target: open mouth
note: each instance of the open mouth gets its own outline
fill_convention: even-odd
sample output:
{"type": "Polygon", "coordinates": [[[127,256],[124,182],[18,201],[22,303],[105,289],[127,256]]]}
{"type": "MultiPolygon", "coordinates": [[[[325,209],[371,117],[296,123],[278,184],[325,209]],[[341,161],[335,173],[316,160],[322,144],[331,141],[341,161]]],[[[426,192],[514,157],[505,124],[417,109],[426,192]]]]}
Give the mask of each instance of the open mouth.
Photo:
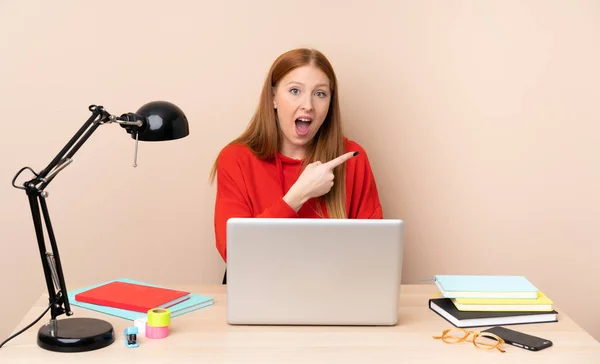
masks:
{"type": "Polygon", "coordinates": [[[312,121],[312,119],[310,118],[300,117],[302,118],[297,118],[295,121],[296,129],[296,133],[300,136],[304,136],[308,134],[309,132],[309,128],[312,121]]]}

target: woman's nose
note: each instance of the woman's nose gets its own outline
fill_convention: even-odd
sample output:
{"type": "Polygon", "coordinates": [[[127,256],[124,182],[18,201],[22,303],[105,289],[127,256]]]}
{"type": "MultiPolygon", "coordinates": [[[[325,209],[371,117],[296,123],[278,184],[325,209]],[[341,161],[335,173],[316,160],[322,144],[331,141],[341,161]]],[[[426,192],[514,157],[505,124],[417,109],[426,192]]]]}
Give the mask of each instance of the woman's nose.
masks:
{"type": "Polygon", "coordinates": [[[310,96],[305,96],[302,101],[301,107],[305,110],[312,110],[313,105],[313,101],[311,97],[310,96]]]}

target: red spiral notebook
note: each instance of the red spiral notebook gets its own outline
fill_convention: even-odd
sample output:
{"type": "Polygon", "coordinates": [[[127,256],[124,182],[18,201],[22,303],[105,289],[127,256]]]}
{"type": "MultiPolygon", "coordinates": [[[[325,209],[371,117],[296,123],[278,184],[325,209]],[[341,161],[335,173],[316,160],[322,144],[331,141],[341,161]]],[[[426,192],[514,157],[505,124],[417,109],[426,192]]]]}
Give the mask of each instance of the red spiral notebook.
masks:
{"type": "Polygon", "coordinates": [[[149,310],[155,308],[167,308],[184,301],[190,298],[190,292],[176,290],[164,288],[141,285],[131,283],[115,281],[80,293],[75,295],[75,299],[81,302],[145,313],[149,310]]]}

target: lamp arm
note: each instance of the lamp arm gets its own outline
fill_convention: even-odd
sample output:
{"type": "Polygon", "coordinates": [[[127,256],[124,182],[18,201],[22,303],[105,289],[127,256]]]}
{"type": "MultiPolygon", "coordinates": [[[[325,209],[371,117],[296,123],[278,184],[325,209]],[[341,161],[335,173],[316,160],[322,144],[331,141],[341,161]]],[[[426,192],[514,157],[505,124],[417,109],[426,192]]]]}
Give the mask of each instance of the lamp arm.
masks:
{"type": "MultiPolygon", "coordinates": [[[[89,118],[81,127],[47,166],[36,176],[37,180],[42,181],[58,164],[62,162],[73,146],[81,137],[88,128],[95,122],[99,115],[104,119],[109,115],[101,106],[99,107],[92,105],[89,108],[92,114],[89,118]]],[[[70,155],[72,156],[92,133],[93,131],[88,131],[87,136],[79,142],[77,147],[72,149],[75,151],[70,155]]],[[[35,179],[29,182],[36,182],[36,179],[35,179]]]]}
{"type": "Polygon", "coordinates": [[[101,106],[91,105],[88,109],[93,112],[89,118],[54,158],[43,170],[32,179],[26,183],[25,189],[29,185],[33,184],[35,186],[40,184],[38,189],[43,191],[57,174],[72,162],[72,158],[75,154],[96,130],[99,126],[105,123],[118,123],[130,132],[134,132],[143,125],[142,120],[136,118],[135,114],[129,113],[118,117],[110,114],[101,106]]]}
{"type": "Polygon", "coordinates": [[[108,122],[115,122],[120,124],[131,132],[136,132],[143,124],[142,120],[136,119],[129,114],[121,117],[113,116],[106,112],[102,106],[90,105],[89,110],[93,112],[89,118],[47,166],[39,174],[28,167],[22,168],[13,179],[13,186],[25,190],[28,198],[37,240],[48,292],[51,316],[50,331],[56,328],[56,318],[63,314],[72,315],[65,282],[59,253],[46,202],[49,193],[44,190],[60,171],[70,164],[74,155],[96,130],[101,125],[108,122]],[[15,185],[15,181],[24,169],[28,169],[36,176],[25,182],[22,187],[15,185]],[[47,250],[44,232],[44,224],[50,243],[50,251],[47,250]]]}

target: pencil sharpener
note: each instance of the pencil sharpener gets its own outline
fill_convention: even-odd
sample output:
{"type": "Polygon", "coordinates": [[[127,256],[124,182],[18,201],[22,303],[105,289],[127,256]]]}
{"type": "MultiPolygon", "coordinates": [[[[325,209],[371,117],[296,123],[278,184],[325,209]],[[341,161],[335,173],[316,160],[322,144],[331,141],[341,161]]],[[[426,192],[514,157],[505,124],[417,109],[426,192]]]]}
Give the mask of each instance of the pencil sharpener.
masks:
{"type": "Polygon", "coordinates": [[[124,332],[125,338],[125,343],[126,347],[130,348],[137,347],[140,345],[137,341],[138,328],[134,326],[131,326],[126,328],[124,332]]]}

